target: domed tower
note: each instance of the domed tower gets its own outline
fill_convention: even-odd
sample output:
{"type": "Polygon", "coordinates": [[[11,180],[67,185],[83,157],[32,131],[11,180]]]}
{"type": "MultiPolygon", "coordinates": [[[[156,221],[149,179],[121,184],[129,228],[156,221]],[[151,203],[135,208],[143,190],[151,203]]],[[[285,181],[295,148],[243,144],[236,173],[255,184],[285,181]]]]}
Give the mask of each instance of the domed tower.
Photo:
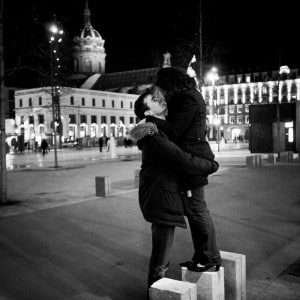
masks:
{"type": "Polygon", "coordinates": [[[89,75],[95,73],[101,74],[105,73],[105,59],[106,55],[104,45],[105,42],[102,38],[98,31],[93,28],[90,21],[90,17],[91,15],[90,10],[88,7],[88,0],[86,0],[86,6],[84,10],[84,26],[80,33],[80,35],[74,38],[75,45],[73,49],[74,65],[74,69],[75,73],[83,73],[89,75]]]}

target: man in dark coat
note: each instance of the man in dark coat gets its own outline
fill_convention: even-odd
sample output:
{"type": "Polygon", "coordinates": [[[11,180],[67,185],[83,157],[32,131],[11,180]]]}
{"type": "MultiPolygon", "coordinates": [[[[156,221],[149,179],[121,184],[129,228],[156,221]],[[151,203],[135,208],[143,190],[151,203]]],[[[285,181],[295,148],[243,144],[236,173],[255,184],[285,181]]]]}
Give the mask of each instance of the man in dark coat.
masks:
{"type": "MultiPolygon", "coordinates": [[[[218,163],[214,161],[203,159],[185,152],[169,140],[166,134],[158,130],[156,124],[147,122],[137,125],[130,133],[131,138],[136,141],[139,148],[142,152],[142,163],[140,175],[139,192],[139,203],[145,220],[152,223],[151,229],[152,233],[152,251],[150,261],[148,283],[149,287],[156,281],[164,276],[169,264],[169,256],[173,241],[174,231],[176,226],[186,228],[184,216],[183,206],[178,174],[194,176],[211,174],[218,169],[218,163]]],[[[164,119],[166,111],[166,106],[152,100],[152,96],[148,91],[137,99],[135,103],[135,113],[139,119],[144,119],[146,114],[151,114],[157,118],[164,119]]]]}
{"type": "Polygon", "coordinates": [[[48,144],[46,140],[47,139],[43,139],[41,143],[42,154],[44,157],[47,152],[48,148],[48,144]]]}
{"type": "MultiPolygon", "coordinates": [[[[167,119],[168,123],[173,129],[176,144],[183,150],[190,153],[210,160],[214,160],[214,156],[206,137],[206,104],[200,92],[197,87],[195,80],[188,75],[185,71],[170,67],[161,69],[156,73],[155,84],[160,89],[166,100],[168,108],[168,114],[167,119]]],[[[220,253],[216,241],[215,228],[204,198],[204,186],[208,184],[207,175],[202,175],[185,178],[184,183],[186,192],[184,202],[185,213],[189,222],[195,251],[192,260],[182,263],[181,266],[185,266],[194,271],[204,271],[215,266],[217,271],[221,263],[220,253]]]]}

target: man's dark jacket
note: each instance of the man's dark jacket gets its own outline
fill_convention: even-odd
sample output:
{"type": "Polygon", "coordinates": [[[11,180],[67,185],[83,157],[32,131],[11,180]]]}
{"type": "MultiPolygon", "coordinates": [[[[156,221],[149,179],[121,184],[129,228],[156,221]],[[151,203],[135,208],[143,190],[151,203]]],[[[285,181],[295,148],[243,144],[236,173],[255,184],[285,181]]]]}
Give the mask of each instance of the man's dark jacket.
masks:
{"type": "MultiPolygon", "coordinates": [[[[175,142],[182,150],[213,161],[215,157],[207,140],[206,135],[206,104],[200,92],[196,90],[186,90],[179,93],[167,101],[168,109],[167,123],[165,122],[155,121],[159,129],[167,133],[171,140],[175,142]]],[[[191,189],[201,187],[208,183],[207,176],[201,176],[186,178],[184,179],[183,183],[186,189],[191,189]]],[[[153,121],[151,117],[147,117],[147,121],[153,121]]]]}
{"type": "Polygon", "coordinates": [[[200,175],[214,173],[218,168],[218,164],[192,155],[183,151],[168,139],[166,135],[158,130],[155,124],[151,123],[146,123],[135,126],[130,133],[130,137],[137,141],[138,148],[142,150],[142,164],[140,173],[139,194],[139,201],[142,213],[146,221],[153,223],[169,226],[173,226],[186,227],[183,208],[181,191],[178,178],[178,174],[183,175],[200,175]]]}

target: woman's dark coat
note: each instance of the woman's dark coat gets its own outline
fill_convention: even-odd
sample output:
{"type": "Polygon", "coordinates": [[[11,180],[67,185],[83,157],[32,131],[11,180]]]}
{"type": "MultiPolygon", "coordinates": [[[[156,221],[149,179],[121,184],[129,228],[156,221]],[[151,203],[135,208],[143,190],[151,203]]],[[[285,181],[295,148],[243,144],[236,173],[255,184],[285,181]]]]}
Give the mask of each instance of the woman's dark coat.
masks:
{"type": "MultiPolygon", "coordinates": [[[[208,142],[206,136],[206,104],[200,92],[196,90],[191,89],[180,92],[170,99],[168,99],[168,113],[167,120],[172,126],[175,131],[176,138],[176,143],[182,150],[210,160],[214,160],[214,155],[208,142]]],[[[190,189],[204,186],[208,183],[207,176],[199,176],[186,180],[186,188],[190,189]]]]}
{"type": "Polygon", "coordinates": [[[173,226],[186,227],[183,210],[181,194],[181,190],[179,185],[178,174],[182,176],[187,175],[200,175],[214,173],[218,168],[218,164],[192,155],[184,152],[167,138],[168,137],[158,130],[155,124],[151,123],[146,123],[136,126],[130,133],[131,137],[137,142],[138,146],[142,151],[142,164],[140,173],[139,196],[139,201],[142,213],[146,221],[153,223],[169,226],[173,226]]]}

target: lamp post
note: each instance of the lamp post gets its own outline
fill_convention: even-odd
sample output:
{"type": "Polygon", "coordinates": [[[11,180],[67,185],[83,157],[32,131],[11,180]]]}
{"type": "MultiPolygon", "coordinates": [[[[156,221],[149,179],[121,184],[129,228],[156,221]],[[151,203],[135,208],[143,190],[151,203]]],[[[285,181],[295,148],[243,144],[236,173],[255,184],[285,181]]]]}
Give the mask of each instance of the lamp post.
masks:
{"type": "Polygon", "coordinates": [[[212,96],[213,104],[215,108],[215,113],[216,117],[214,117],[214,121],[213,122],[217,129],[217,135],[216,139],[217,143],[217,147],[218,153],[220,150],[220,145],[219,128],[220,124],[219,117],[219,108],[215,91],[215,86],[216,82],[219,78],[218,72],[217,68],[213,67],[209,73],[207,74],[207,78],[212,84],[212,96]]]}
{"type": "Polygon", "coordinates": [[[57,126],[61,126],[60,113],[60,101],[59,97],[60,91],[58,83],[58,73],[60,66],[58,54],[58,46],[62,40],[63,30],[60,29],[56,23],[52,23],[49,28],[50,34],[50,49],[51,53],[50,53],[51,87],[52,109],[52,120],[53,118],[52,124],[54,143],[54,155],[55,163],[54,167],[56,168],[58,167],[57,150],[57,126]]]}
{"type": "Polygon", "coordinates": [[[279,96],[281,85],[280,87],[281,77],[284,74],[289,74],[290,72],[290,71],[289,67],[285,65],[286,66],[281,66],[279,70],[278,76],[277,95],[276,115],[277,123],[277,148],[278,158],[280,155],[280,116],[280,104],[281,100],[279,96]]]}

